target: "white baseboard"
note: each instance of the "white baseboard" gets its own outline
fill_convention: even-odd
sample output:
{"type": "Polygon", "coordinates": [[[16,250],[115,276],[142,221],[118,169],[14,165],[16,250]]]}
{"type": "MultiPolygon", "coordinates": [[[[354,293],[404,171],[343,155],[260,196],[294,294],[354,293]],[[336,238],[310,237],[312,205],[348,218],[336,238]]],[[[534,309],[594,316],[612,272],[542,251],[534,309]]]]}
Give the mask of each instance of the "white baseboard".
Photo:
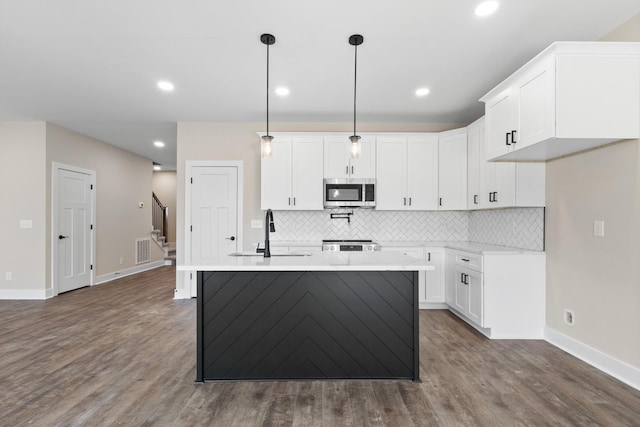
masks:
{"type": "Polygon", "coordinates": [[[592,347],[563,334],[560,332],[547,326],[545,329],[545,340],[557,347],[610,375],[636,389],[640,390],[640,369],[623,362],[592,347]]]}
{"type": "Polygon", "coordinates": [[[186,289],[175,289],[174,294],[174,299],[190,299],[191,297],[190,292],[186,289]]]}
{"type": "Polygon", "coordinates": [[[52,289],[0,289],[0,300],[43,300],[52,297],[52,289]]]}
{"type": "Polygon", "coordinates": [[[424,309],[447,309],[448,305],[445,303],[438,303],[420,302],[419,305],[419,309],[423,310],[424,309]]]}
{"type": "Polygon", "coordinates": [[[101,284],[120,278],[139,273],[145,271],[160,267],[165,265],[164,259],[160,261],[152,262],[123,270],[98,276],[97,276],[94,284],[97,285],[101,284]]]}

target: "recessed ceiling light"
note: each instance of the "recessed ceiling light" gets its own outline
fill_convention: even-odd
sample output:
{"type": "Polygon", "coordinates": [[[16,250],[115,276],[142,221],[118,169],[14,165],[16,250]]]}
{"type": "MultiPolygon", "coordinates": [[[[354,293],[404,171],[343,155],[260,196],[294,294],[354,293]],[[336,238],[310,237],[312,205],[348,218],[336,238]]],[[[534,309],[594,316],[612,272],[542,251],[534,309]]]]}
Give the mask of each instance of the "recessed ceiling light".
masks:
{"type": "Polygon", "coordinates": [[[475,10],[475,14],[478,16],[487,16],[492,14],[498,9],[499,5],[500,4],[496,1],[486,1],[481,3],[477,6],[475,10]]]}
{"type": "Polygon", "coordinates": [[[161,166],[159,165],[154,165],[153,168],[153,170],[157,171],[161,170],[161,166]]]}
{"type": "Polygon", "coordinates": [[[161,141],[155,141],[154,144],[154,146],[159,147],[164,147],[165,145],[165,143],[161,141]]]}
{"type": "Polygon", "coordinates": [[[430,93],[430,89],[425,87],[415,90],[417,91],[415,92],[416,96],[418,96],[422,97],[427,95],[430,93]]]}
{"type": "Polygon", "coordinates": [[[284,87],[278,87],[275,91],[276,94],[280,96],[287,96],[290,92],[290,90],[288,88],[284,87]]]}
{"type": "Polygon", "coordinates": [[[172,91],[174,90],[174,86],[171,82],[167,81],[159,81],[157,84],[158,88],[164,91],[172,91]]]}

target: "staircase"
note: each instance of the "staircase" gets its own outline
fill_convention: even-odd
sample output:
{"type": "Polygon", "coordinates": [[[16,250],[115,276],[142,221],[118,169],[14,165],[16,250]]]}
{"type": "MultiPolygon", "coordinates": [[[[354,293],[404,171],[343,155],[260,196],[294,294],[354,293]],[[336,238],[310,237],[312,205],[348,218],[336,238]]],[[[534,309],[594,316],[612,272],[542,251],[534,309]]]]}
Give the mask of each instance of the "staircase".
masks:
{"type": "Polygon", "coordinates": [[[176,247],[175,242],[167,242],[166,231],[167,233],[168,208],[162,204],[155,193],[152,193],[152,230],[151,234],[154,240],[159,246],[163,248],[165,255],[164,259],[165,261],[165,265],[175,265],[176,261],[176,247]]]}

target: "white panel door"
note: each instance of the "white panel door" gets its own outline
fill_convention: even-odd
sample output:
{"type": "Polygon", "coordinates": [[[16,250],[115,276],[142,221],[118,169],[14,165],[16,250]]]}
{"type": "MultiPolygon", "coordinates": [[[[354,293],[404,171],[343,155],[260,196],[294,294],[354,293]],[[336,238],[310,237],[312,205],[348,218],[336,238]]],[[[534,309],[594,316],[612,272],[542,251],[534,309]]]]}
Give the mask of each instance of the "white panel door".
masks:
{"type": "Polygon", "coordinates": [[[485,160],[489,160],[512,151],[511,150],[510,140],[507,134],[514,130],[515,126],[513,116],[514,105],[511,90],[509,89],[485,105],[486,135],[487,139],[486,143],[485,160]]]}
{"type": "Polygon", "coordinates": [[[440,303],[445,302],[445,298],[444,251],[443,249],[426,248],[427,261],[427,265],[435,267],[435,270],[430,270],[425,272],[426,279],[425,296],[425,302],[436,303],[440,303]]]}
{"type": "Polygon", "coordinates": [[[435,135],[431,137],[417,138],[409,138],[407,142],[407,209],[412,210],[438,210],[438,139],[435,135]]]}
{"type": "Polygon", "coordinates": [[[324,178],[348,178],[350,175],[350,171],[348,145],[350,142],[343,137],[324,138],[324,178]]]}
{"type": "Polygon", "coordinates": [[[439,139],[439,209],[444,210],[466,210],[467,202],[467,132],[458,134],[444,136],[439,139]]]}
{"type": "MultiPolygon", "coordinates": [[[[376,148],[375,139],[371,137],[363,136],[359,142],[360,146],[360,155],[356,158],[350,158],[350,164],[349,171],[351,178],[375,178],[376,174],[375,170],[376,164],[376,148]]],[[[351,142],[347,142],[347,155],[350,157],[350,151],[351,142]]]]}
{"type": "Polygon", "coordinates": [[[191,224],[190,228],[191,236],[191,265],[202,265],[211,264],[211,260],[237,251],[238,243],[237,237],[238,181],[238,167],[196,166],[192,168],[191,199],[191,224]]]}
{"type": "Polygon", "coordinates": [[[92,211],[93,207],[91,193],[92,175],[64,169],[58,169],[57,174],[56,193],[57,201],[56,218],[58,235],[54,237],[57,253],[57,283],[58,293],[70,291],[82,287],[91,285],[91,248],[92,228],[91,221],[93,217],[92,211]]]}

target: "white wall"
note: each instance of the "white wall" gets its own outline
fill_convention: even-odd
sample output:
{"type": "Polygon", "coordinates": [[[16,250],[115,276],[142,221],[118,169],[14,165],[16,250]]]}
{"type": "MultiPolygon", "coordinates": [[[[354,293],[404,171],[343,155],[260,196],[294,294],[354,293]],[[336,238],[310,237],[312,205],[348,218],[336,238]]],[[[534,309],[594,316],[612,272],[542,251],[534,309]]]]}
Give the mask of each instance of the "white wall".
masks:
{"type": "Polygon", "coordinates": [[[45,173],[45,137],[46,127],[44,122],[21,122],[19,123],[0,123],[0,170],[2,186],[0,186],[0,235],[2,239],[0,246],[0,298],[26,297],[45,298],[45,235],[47,228],[45,202],[45,185],[47,181],[45,173]],[[22,219],[31,220],[34,226],[30,229],[20,229],[19,224],[22,219]],[[6,280],[6,272],[11,272],[13,280],[6,280]]]}
{"type": "MultiPolygon", "coordinates": [[[[548,162],[546,176],[547,317],[547,326],[576,341],[640,370],[640,140],[629,140],[548,162]],[[605,220],[605,237],[593,237],[593,220],[605,220]],[[575,311],[575,327],[564,324],[562,312],[565,308],[575,311]]],[[[640,41],[640,14],[602,38],[603,40],[640,41]]]]}
{"type": "MultiPolygon", "coordinates": [[[[152,161],[143,157],[63,128],[47,123],[47,158],[47,182],[50,182],[52,162],[59,162],[96,171],[96,258],[96,277],[135,267],[135,239],[150,237],[151,225],[152,175],[152,161]],[[138,208],[138,202],[144,202],[144,208],[138,208]],[[119,264],[122,257],[124,264],[119,264]]],[[[151,262],[162,260],[165,253],[152,243],[151,262]]],[[[50,223],[51,207],[51,185],[47,185],[47,222],[50,223]]],[[[47,251],[47,262],[50,263],[50,251],[47,251]]]]}

